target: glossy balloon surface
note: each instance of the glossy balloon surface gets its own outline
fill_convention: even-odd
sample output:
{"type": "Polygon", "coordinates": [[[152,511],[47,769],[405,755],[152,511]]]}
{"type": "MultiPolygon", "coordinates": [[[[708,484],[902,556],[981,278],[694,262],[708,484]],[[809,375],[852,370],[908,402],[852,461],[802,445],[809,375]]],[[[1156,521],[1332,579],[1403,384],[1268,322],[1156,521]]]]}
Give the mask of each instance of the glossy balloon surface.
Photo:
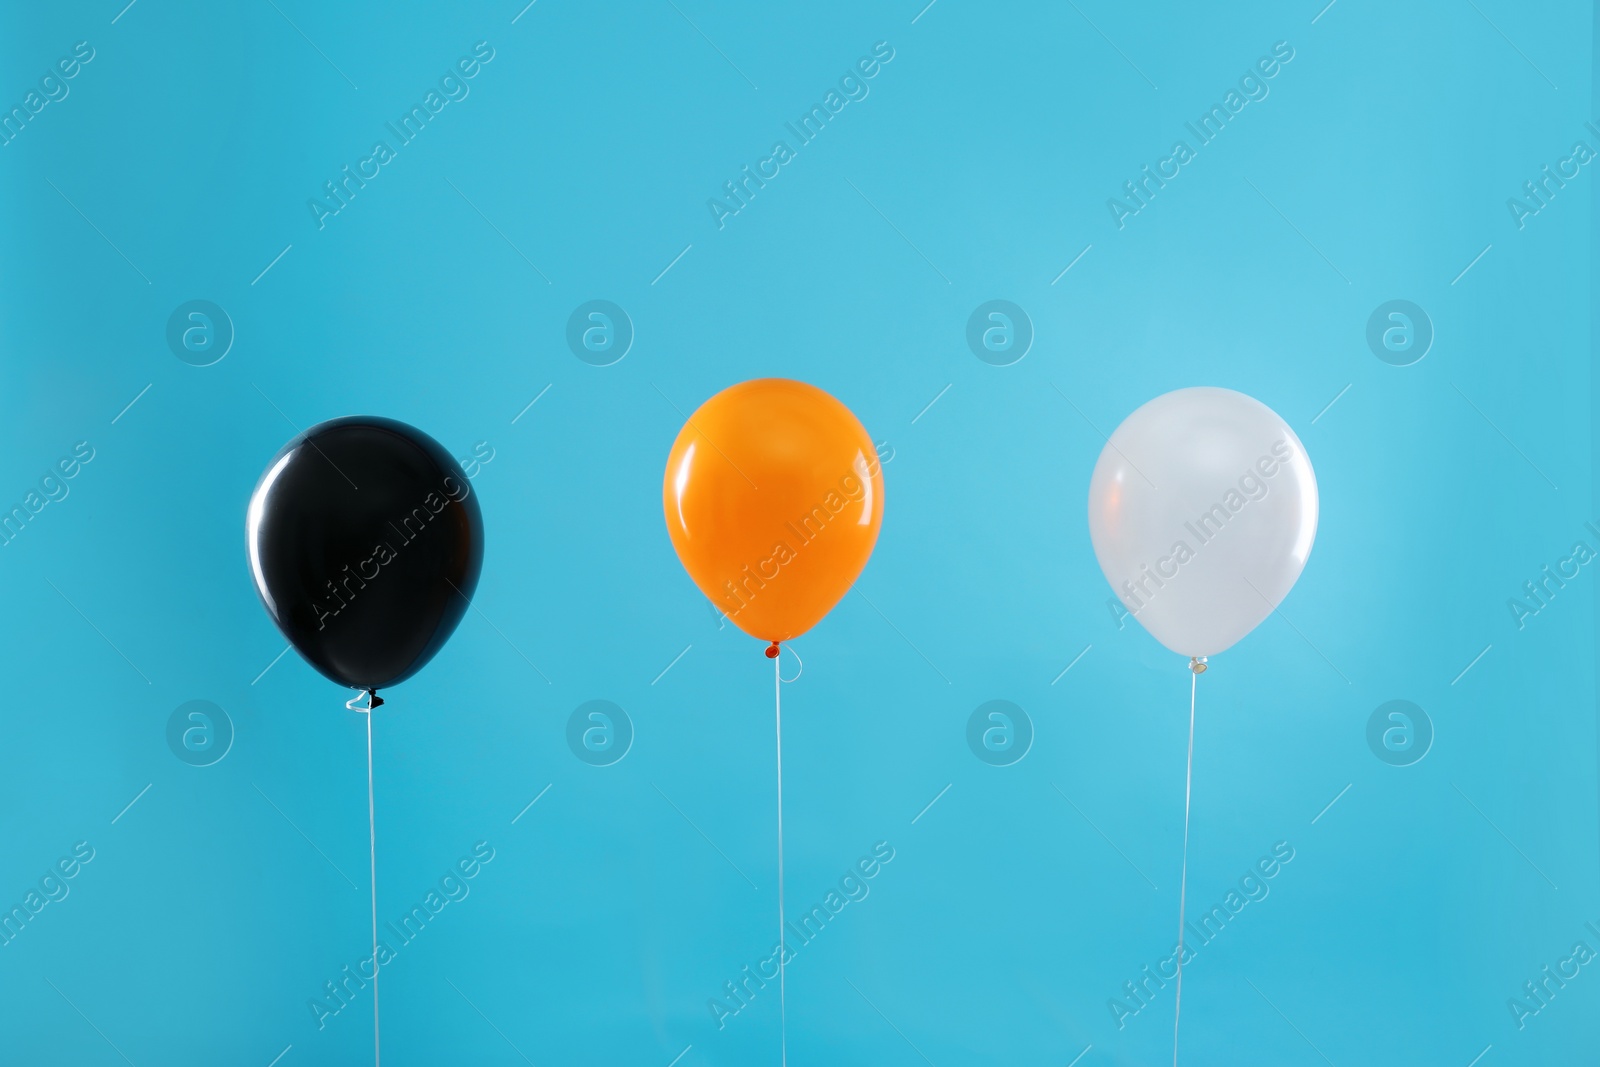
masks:
{"type": "Polygon", "coordinates": [[[271,462],[251,498],[247,521],[247,546],[252,575],[269,615],[303,657],[327,677],[355,688],[384,688],[405,680],[428,662],[450,636],[467,609],[478,580],[483,556],[483,523],[475,493],[457,461],[437,441],[400,421],[359,415],[323,423],[291,441],[271,462]]]}
{"type": "Polygon", "coordinates": [[[673,545],[698,589],[744,631],[769,642],[789,640],[809,630],[844,596],[867,563],[878,536],[885,504],[882,472],[872,440],[852,411],[828,393],[808,384],[785,379],[762,379],[741,383],[716,394],[692,415],[672,446],[663,486],[664,514],[673,545]]]}
{"type": "Polygon", "coordinates": [[[1181,389],[1155,398],[1132,413],[1110,436],[1091,477],[1088,511],[1091,540],[1102,570],[1129,612],[1163,645],[1186,656],[1209,656],[1230,647],[1271,614],[1297,580],[1308,559],[1317,528],[1319,501],[1316,479],[1303,445],[1288,424],[1267,406],[1242,393],[1219,387],[1181,389]]]}

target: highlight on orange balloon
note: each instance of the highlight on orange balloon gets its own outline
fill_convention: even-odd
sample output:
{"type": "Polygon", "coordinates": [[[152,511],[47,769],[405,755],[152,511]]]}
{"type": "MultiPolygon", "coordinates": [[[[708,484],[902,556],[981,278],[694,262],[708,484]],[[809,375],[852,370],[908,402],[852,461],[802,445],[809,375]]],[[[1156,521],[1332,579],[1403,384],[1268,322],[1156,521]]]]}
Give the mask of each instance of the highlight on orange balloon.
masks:
{"type": "Polygon", "coordinates": [[[663,485],[664,512],[672,544],[697,588],[744,632],[772,643],[766,654],[776,656],[778,643],[806,633],[844,596],[866,565],[879,534],[884,506],[883,474],[873,441],[847,406],[817,387],[789,379],[767,378],[738,383],[709,398],[689,419],[671,448],[663,485]]]}

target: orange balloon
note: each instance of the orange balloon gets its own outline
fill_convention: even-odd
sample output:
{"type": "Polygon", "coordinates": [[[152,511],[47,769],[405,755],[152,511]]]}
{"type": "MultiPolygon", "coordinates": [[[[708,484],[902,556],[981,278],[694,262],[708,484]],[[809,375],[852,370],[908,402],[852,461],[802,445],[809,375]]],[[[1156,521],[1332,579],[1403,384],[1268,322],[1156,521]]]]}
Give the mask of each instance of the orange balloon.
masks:
{"type": "Polygon", "coordinates": [[[884,507],[883,478],[874,443],[851,411],[827,392],[802,382],[771,378],[742,382],[714,395],[693,414],[677,437],[668,460],[663,489],[665,517],[673,546],[697,587],[744,632],[776,644],[808,631],[844,596],[864,568],[877,539],[884,507]]]}

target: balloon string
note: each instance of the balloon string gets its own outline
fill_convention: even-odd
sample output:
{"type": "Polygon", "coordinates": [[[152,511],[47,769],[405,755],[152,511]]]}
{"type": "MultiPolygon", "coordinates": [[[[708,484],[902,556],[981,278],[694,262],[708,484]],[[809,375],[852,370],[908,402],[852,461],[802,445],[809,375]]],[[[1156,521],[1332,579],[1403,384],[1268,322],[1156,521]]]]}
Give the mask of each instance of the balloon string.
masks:
{"type": "MultiPolygon", "coordinates": [[[[381,1056],[381,1033],[379,1023],[378,978],[380,967],[378,957],[378,930],[376,886],[375,845],[375,812],[373,784],[372,731],[372,712],[369,707],[367,714],[367,767],[369,811],[369,871],[371,882],[371,909],[373,948],[374,1037],[375,1045],[374,1057],[375,1067],[379,1067],[381,1056]]],[[[373,692],[369,691],[372,709],[381,703],[373,692]]]]}
{"type": "Polygon", "coordinates": [[[781,682],[785,684],[791,683],[797,680],[803,672],[803,661],[799,655],[792,646],[785,646],[791,655],[793,655],[800,669],[796,673],[793,677],[787,678],[780,678],[781,682]]]}
{"type": "Polygon", "coordinates": [[[1181,1016],[1182,973],[1186,919],[1186,897],[1187,855],[1189,842],[1190,808],[1194,743],[1195,695],[1199,671],[1191,671],[1191,700],[1186,771],[1183,846],[1180,884],[1180,921],[1178,942],[1174,1029],[1174,1046],[1173,1065],[1177,1067],[1179,1024],[1181,1016]]]}
{"type": "Polygon", "coordinates": [[[774,656],[777,790],[778,901],[779,935],[780,1029],[780,1050],[781,1064],[786,1067],[786,1032],[785,929],[784,874],[782,757],[781,712],[781,661],[774,656]]]}

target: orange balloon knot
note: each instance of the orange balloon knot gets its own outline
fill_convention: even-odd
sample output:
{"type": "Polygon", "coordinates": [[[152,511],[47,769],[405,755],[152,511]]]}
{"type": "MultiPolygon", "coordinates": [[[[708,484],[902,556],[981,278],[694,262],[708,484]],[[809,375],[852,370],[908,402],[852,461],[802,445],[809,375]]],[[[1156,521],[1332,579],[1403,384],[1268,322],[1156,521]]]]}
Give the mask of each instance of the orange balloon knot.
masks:
{"type": "Polygon", "coordinates": [[[771,645],[765,651],[766,658],[776,658],[780,655],[779,642],[773,641],[771,645]]]}

